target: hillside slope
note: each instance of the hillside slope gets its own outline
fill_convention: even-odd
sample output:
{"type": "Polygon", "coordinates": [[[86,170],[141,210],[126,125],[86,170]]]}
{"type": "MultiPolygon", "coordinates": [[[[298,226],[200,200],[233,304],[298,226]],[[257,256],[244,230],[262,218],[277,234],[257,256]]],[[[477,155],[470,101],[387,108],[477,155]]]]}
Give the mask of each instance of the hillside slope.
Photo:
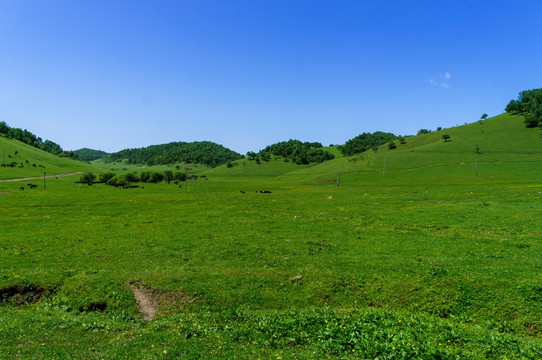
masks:
{"type": "Polygon", "coordinates": [[[0,136],[0,163],[5,164],[5,166],[0,167],[0,180],[22,178],[42,176],[45,173],[52,175],[76,172],[95,171],[95,168],[83,162],[64,157],[60,157],[38,149],[19,141],[0,136]],[[16,163],[14,167],[6,166],[12,163],[16,163]]]}
{"type": "Polygon", "coordinates": [[[286,175],[292,177],[297,177],[303,181],[316,181],[320,179],[334,179],[339,173],[344,180],[351,178],[353,182],[366,181],[380,181],[384,178],[390,182],[392,178],[403,182],[405,176],[418,177],[420,181],[430,181],[449,182],[459,178],[476,177],[476,171],[478,167],[478,176],[487,179],[497,179],[501,177],[515,177],[520,179],[526,176],[536,176],[542,170],[540,152],[542,142],[539,129],[525,127],[521,116],[503,114],[486,120],[407,138],[406,144],[398,145],[396,149],[391,150],[384,146],[376,152],[370,150],[362,154],[332,160],[310,168],[299,169],[286,175]],[[509,172],[507,164],[513,163],[522,171],[509,172]],[[445,133],[451,138],[445,143],[442,137],[445,133]]]}

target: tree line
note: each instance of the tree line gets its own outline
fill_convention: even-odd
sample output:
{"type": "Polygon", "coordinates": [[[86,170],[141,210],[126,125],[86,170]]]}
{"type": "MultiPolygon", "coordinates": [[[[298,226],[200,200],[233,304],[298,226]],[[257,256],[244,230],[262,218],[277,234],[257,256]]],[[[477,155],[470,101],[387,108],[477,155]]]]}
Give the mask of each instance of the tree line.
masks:
{"type": "MultiPolygon", "coordinates": [[[[79,182],[91,185],[98,182],[117,187],[126,188],[131,187],[133,183],[159,183],[164,181],[168,184],[173,183],[178,184],[184,182],[188,179],[193,179],[199,177],[196,175],[188,175],[184,172],[167,170],[162,172],[156,171],[143,171],[140,173],[135,172],[122,174],[116,174],[112,172],[106,172],[102,173],[98,176],[91,172],[84,173],[80,178],[79,182]]],[[[204,178],[205,174],[200,177],[204,178]]]]}
{"type": "Polygon", "coordinates": [[[74,159],[79,159],[76,153],[72,151],[65,151],[57,144],[49,140],[42,141],[42,138],[38,137],[32,133],[25,129],[15,128],[8,126],[3,120],[0,124],[0,134],[8,138],[17,140],[34,147],[52,154],[63,157],[68,157],[74,159]]]}
{"type": "Polygon", "coordinates": [[[525,123],[526,127],[534,127],[538,126],[542,127],[542,89],[534,89],[530,90],[525,90],[520,92],[517,100],[511,100],[508,104],[505,109],[508,113],[523,115],[525,119],[525,123]]]}
{"type": "Polygon", "coordinates": [[[149,146],[144,148],[126,149],[112,154],[104,158],[105,162],[110,162],[122,160],[126,160],[128,164],[143,164],[151,166],[156,165],[168,165],[180,162],[189,163],[199,163],[214,167],[224,164],[229,161],[237,160],[243,157],[243,156],[221,145],[208,141],[194,142],[189,143],[183,142],[173,142],[166,144],[149,146]]]}
{"type": "Polygon", "coordinates": [[[321,143],[315,142],[302,142],[298,140],[289,140],[270,145],[257,153],[248,151],[246,157],[250,160],[255,160],[258,164],[262,161],[270,161],[272,157],[281,157],[285,162],[291,161],[299,165],[303,165],[314,164],[333,159],[334,155],[329,152],[322,149],[323,147],[321,143]]]}

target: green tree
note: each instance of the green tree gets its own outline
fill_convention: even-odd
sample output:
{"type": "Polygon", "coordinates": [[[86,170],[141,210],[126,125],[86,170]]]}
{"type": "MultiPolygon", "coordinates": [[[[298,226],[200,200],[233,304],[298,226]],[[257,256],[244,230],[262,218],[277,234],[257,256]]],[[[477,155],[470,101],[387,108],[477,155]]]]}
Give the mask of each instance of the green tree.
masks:
{"type": "Polygon", "coordinates": [[[506,111],[510,113],[523,115],[525,118],[525,123],[526,127],[533,127],[541,125],[542,121],[542,89],[535,89],[531,90],[526,90],[519,93],[518,100],[511,100],[506,107],[506,111]]]}
{"type": "Polygon", "coordinates": [[[535,113],[528,113],[523,117],[525,118],[524,122],[526,127],[530,128],[535,127],[539,125],[539,120],[535,113]]]}
{"type": "Polygon", "coordinates": [[[158,183],[164,180],[164,175],[160,172],[152,172],[149,179],[149,182],[154,183],[158,183]]]}
{"type": "Polygon", "coordinates": [[[381,145],[385,144],[396,139],[398,137],[391,133],[386,133],[378,131],[373,133],[363,133],[359,135],[354,138],[347,141],[343,146],[339,146],[339,150],[346,156],[357,154],[364,152],[370,149],[374,149],[381,145]]]}
{"type": "Polygon", "coordinates": [[[105,183],[107,183],[110,179],[114,177],[116,175],[112,172],[105,172],[100,175],[100,182],[105,183]]]}
{"type": "Polygon", "coordinates": [[[128,184],[128,187],[131,183],[139,181],[138,180],[138,177],[133,173],[126,173],[125,175],[125,179],[128,184]]]}
{"type": "Polygon", "coordinates": [[[389,143],[388,141],[388,147],[391,151],[391,149],[396,149],[397,147],[394,141],[390,141],[389,143]]]}
{"type": "Polygon", "coordinates": [[[183,182],[186,181],[186,174],[182,172],[175,172],[174,175],[174,180],[179,182],[183,182]]]}
{"type": "Polygon", "coordinates": [[[484,120],[488,117],[488,114],[484,113],[481,117],[481,118],[479,119],[484,120]]]}
{"type": "Polygon", "coordinates": [[[142,171],[140,175],[140,179],[138,179],[142,182],[149,182],[149,181],[152,171],[142,171]]]}
{"type": "Polygon", "coordinates": [[[445,134],[441,136],[443,137],[441,138],[445,141],[443,142],[447,142],[450,138],[450,135],[449,134],[445,134]]]}
{"type": "Polygon", "coordinates": [[[173,172],[171,170],[168,170],[164,171],[164,180],[165,180],[167,184],[171,184],[170,183],[173,179],[173,172]]]}
{"type": "Polygon", "coordinates": [[[88,173],[84,173],[80,178],[80,182],[82,183],[86,183],[90,185],[95,181],[96,177],[96,175],[91,172],[86,172],[88,173]]]}

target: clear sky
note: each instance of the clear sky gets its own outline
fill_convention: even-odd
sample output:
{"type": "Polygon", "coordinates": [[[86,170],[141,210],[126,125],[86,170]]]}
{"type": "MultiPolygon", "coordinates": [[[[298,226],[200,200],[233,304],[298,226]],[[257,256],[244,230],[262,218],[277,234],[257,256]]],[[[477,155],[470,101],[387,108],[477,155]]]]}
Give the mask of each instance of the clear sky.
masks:
{"type": "Polygon", "coordinates": [[[493,116],[503,112],[506,104],[522,90],[542,87],[542,0],[365,1],[361,0],[94,0],[90,1],[58,0],[0,0],[0,120],[56,142],[67,151],[87,147],[110,152],[174,141],[213,141],[244,154],[277,142],[292,139],[330,144],[341,144],[363,132],[386,131],[404,135],[415,134],[421,128],[449,127],[478,120],[483,113],[493,116]]]}

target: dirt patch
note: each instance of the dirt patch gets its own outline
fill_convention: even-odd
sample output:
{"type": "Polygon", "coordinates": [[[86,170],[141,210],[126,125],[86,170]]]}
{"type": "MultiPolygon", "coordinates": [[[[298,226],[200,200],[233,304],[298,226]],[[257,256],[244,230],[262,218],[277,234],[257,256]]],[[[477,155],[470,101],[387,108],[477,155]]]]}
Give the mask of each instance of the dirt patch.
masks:
{"type": "Polygon", "coordinates": [[[188,296],[186,292],[182,291],[164,291],[157,289],[153,289],[139,283],[129,283],[128,286],[132,291],[142,314],[144,320],[151,320],[159,313],[162,308],[167,307],[181,308],[185,305],[193,302],[195,300],[188,296]]]}
{"type": "Polygon", "coordinates": [[[4,288],[0,288],[0,303],[7,303],[16,306],[35,303],[42,299],[46,294],[49,289],[39,285],[12,285],[4,288]]]}
{"type": "Polygon", "coordinates": [[[50,178],[54,178],[61,177],[79,175],[83,173],[81,172],[73,172],[75,173],[60,174],[44,176],[34,177],[23,178],[15,179],[0,180],[0,182],[15,182],[33,180],[37,180],[45,178],[47,179],[50,178]]]}
{"type": "Polygon", "coordinates": [[[0,192],[0,195],[4,195],[11,194],[9,192],[0,192]]]}
{"type": "Polygon", "coordinates": [[[79,311],[82,312],[104,312],[107,308],[107,303],[103,302],[92,302],[84,306],[79,307],[79,311]]]}

